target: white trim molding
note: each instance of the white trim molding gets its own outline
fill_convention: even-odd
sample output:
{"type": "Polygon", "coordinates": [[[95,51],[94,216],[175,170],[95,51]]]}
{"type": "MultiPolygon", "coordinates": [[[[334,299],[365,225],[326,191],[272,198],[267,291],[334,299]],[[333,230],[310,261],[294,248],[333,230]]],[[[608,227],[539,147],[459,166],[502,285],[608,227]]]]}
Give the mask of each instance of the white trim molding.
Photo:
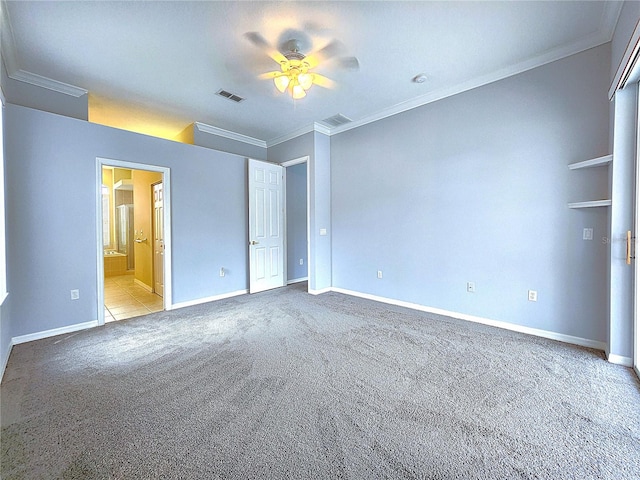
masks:
{"type": "Polygon", "coordinates": [[[0,360],[0,382],[1,384],[8,362],[14,343],[10,340],[8,345],[7,346],[6,352],[4,356],[0,360]]]}
{"type": "Polygon", "coordinates": [[[168,307],[167,310],[172,310],[212,302],[247,294],[250,292],[246,289],[244,289],[231,292],[217,295],[178,303],[173,304],[170,309],[168,307]]]}
{"type": "Polygon", "coordinates": [[[623,55],[617,68],[608,92],[610,101],[614,96],[616,91],[624,87],[629,80],[632,74],[640,53],[640,20],[636,24],[636,25],[623,55]]]}
{"type": "Polygon", "coordinates": [[[94,321],[85,322],[52,329],[19,336],[13,337],[11,341],[12,345],[16,345],[24,343],[47,338],[59,335],[71,333],[92,328],[98,326],[98,320],[92,320],[94,321]]]}
{"type": "MultiPolygon", "coordinates": [[[[326,293],[332,292],[332,291],[336,292],[339,290],[332,288],[334,287],[326,287],[328,288],[318,289],[313,289],[309,288],[307,292],[313,295],[320,295],[326,293]]],[[[345,293],[343,292],[338,292],[341,293],[345,293]]]]}
{"type": "Polygon", "coordinates": [[[8,74],[10,74],[18,69],[18,63],[16,54],[15,41],[13,32],[7,9],[5,0],[0,0],[0,46],[2,47],[0,52],[8,74]]]}
{"type": "Polygon", "coordinates": [[[287,285],[289,285],[306,281],[308,281],[308,277],[301,277],[295,279],[287,280],[287,285]]]}
{"type": "Polygon", "coordinates": [[[267,147],[272,147],[279,144],[293,139],[308,133],[314,132],[318,132],[328,136],[332,135],[332,129],[317,122],[315,122],[311,125],[307,125],[299,128],[286,134],[276,137],[266,142],[267,147]]]}
{"type": "Polygon", "coordinates": [[[604,351],[606,350],[606,343],[559,333],[485,318],[422,305],[364,293],[335,287],[331,287],[331,291],[357,297],[421,311],[486,325],[508,330],[572,344],[604,351]]]}
{"type": "Polygon", "coordinates": [[[219,136],[229,139],[252,145],[264,148],[267,148],[267,142],[256,138],[234,132],[199,122],[194,122],[194,126],[201,132],[219,136]]]}
{"type": "Polygon", "coordinates": [[[79,87],[55,80],[36,74],[26,71],[20,69],[7,74],[11,79],[27,83],[60,93],[75,97],[79,97],[88,94],[88,90],[79,87]]]}
{"type": "Polygon", "coordinates": [[[610,353],[608,353],[607,356],[607,360],[611,363],[624,366],[627,367],[633,367],[633,359],[629,357],[619,355],[610,353]]]}

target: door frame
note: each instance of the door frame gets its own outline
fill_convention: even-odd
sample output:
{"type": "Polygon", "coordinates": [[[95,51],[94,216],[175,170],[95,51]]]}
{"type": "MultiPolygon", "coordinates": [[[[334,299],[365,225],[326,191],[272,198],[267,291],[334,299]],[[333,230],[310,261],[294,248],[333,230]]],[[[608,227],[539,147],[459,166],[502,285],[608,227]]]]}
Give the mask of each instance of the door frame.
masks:
{"type": "Polygon", "coordinates": [[[306,220],[307,242],[307,291],[309,291],[312,274],[311,250],[310,245],[311,240],[310,217],[310,167],[310,155],[305,155],[307,156],[300,157],[281,163],[284,168],[284,200],[285,212],[284,216],[285,226],[285,267],[285,284],[288,285],[288,253],[287,230],[287,217],[286,213],[287,209],[287,196],[286,183],[287,167],[305,163],[307,167],[306,172],[306,220]]]}
{"type": "Polygon", "coordinates": [[[97,274],[97,314],[98,325],[104,325],[105,321],[104,316],[104,251],[102,231],[102,167],[110,167],[157,172],[162,174],[164,200],[165,204],[164,213],[164,225],[165,247],[164,263],[165,283],[163,301],[164,310],[172,310],[172,286],[171,255],[172,251],[171,236],[171,195],[170,168],[100,157],[96,157],[96,181],[95,185],[96,213],[96,252],[97,274]]]}
{"type": "Polygon", "coordinates": [[[633,203],[634,218],[633,233],[633,248],[632,253],[635,257],[632,263],[634,271],[633,274],[634,281],[633,308],[633,367],[637,375],[640,377],[640,276],[640,268],[638,256],[638,242],[640,238],[640,83],[635,83],[636,95],[636,144],[635,167],[635,189],[633,203]]]}

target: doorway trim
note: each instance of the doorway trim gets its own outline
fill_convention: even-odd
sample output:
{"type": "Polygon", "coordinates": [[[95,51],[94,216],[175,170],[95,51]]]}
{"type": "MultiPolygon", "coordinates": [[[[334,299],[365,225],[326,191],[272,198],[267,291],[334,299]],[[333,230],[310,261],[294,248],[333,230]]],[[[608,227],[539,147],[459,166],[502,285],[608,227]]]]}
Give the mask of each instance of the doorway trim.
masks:
{"type": "Polygon", "coordinates": [[[161,173],[163,177],[164,199],[165,204],[164,213],[164,226],[165,246],[164,265],[165,283],[163,301],[165,311],[172,310],[172,274],[171,267],[172,263],[171,222],[171,193],[170,168],[100,157],[96,157],[96,189],[95,193],[96,205],[96,242],[97,280],[97,313],[98,325],[104,325],[105,321],[104,316],[104,252],[102,232],[102,167],[114,167],[135,170],[143,170],[161,173]]]}
{"type": "Polygon", "coordinates": [[[286,227],[287,223],[287,214],[286,216],[288,198],[286,188],[286,183],[287,167],[305,163],[307,164],[306,175],[306,219],[307,241],[307,292],[310,288],[310,280],[312,276],[311,245],[311,240],[310,217],[311,212],[310,199],[310,170],[309,165],[310,155],[302,156],[282,163],[281,165],[285,168],[284,172],[285,206],[285,213],[284,217],[285,225],[285,267],[285,284],[288,285],[288,252],[287,231],[286,227]]]}

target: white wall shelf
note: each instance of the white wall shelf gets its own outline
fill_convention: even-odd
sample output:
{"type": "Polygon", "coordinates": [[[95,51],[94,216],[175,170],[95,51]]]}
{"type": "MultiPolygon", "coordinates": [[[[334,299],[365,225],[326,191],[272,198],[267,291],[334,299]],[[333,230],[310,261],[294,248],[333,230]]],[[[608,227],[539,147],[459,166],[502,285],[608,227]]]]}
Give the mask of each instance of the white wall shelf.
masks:
{"type": "Polygon", "coordinates": [[[612,154],[607,155],[593,159],[588,160],[574,163],[568,165],[568,168],[572,170],[586,168],[602,166],[607,165],[612,162],[613,158],[612,154]]]}
{"type": "Polygon", "coordinates": [[[577,202],[569,203],[567,207],[574,209],[588,208],[601,207],[607,207],[611,206],[612,202],[609,198],[605,200],[597,200],[593,201],[577,202]]]}
{"type": "MultiPolygon", "coordinates": [[[[613,159],[613,154],[606,155],[596,158],[570,164],[568,166],[569,170],[574,170],[588,168],[606,166],[612,163],[613,159]]],[[[611,199],[605,199],[599,200],[568,203],[568,207],[574,209],[602,207],[610,207],[612,203],[611,199]]]]}

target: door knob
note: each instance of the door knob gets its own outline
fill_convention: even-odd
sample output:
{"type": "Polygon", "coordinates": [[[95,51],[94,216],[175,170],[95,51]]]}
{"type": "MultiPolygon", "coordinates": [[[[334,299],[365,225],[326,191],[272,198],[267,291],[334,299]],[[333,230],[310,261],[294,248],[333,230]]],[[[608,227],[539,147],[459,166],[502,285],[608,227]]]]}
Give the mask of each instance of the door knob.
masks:
{"type": "Polygon", "coordinates": [[[250,240],[249,245],[256,245],[260,243],[256,241],[255,241],[251,241],[250,240]]]}

